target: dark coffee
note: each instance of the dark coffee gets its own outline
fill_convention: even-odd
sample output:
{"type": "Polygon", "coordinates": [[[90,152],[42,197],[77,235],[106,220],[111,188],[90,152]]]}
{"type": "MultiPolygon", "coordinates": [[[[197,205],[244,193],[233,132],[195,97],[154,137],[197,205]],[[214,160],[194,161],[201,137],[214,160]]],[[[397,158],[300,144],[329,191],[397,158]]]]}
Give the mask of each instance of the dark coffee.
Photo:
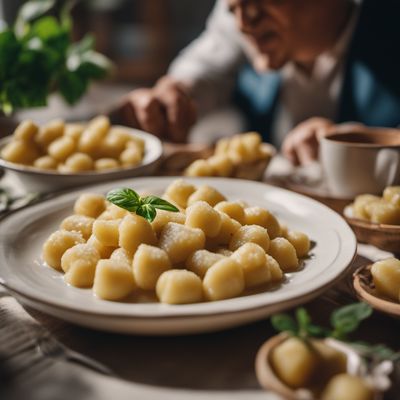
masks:
{"type": "Polygon", "coordinates": [[[392,132],[372,132],[368,133],[364,132],[357,133],[357,132],[351,133],[339,133],[330,135],[325,138],[333,141],[363,145],[380,146],[400,146],[400,133],[392,132]]]}

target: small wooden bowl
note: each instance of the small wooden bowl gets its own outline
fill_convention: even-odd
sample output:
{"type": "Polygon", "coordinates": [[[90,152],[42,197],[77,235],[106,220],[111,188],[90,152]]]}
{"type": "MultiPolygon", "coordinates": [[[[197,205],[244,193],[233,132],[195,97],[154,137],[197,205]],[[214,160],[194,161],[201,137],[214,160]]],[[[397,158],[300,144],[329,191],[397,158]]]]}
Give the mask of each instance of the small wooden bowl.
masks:
{"type": "MultiPolygon", "coordinates": [[[[210,157],[214,154],[214,149],[206,145],[198,144],[183,144],[185,145],[167,144],[164,143],[164,152],[165,156],[159,172],[163,175],[177,175],[181,174],[185,175],[185,169],[193,162],[198,159],[206,159],[210,157]]],[[[272,158],[276,155],[276,151],[275,147],[267,143],[261,143],[265,154],[265,157],[261,159],[249,162],[245,162],[235,165],[229,178],[253,180],[260,181],[263,179],[265,171],[269,164],[272,158]]]]}
{"type": "Polygon", "coordinates": [[[271,145],[263,142],[262,146],[267,155],[269,152],[269,157],[262,159],[250,162],[240,164],[235,167],[232,176],[233,178],[242,179],[254,180],[258,181],[262,180],[266,169],[268,166],[271,160],[276,154],[276,149],[271,145]]]}
{"type": "MultiPolygon", "coordinates": [[[[312,392],[307,389],[292,389],[281,381],[275,373],[270,362],[270,357],[273,349],[288,338],[287,334],[283,333],[273,337],[268,340],[262,345],[257,354],[256,359],[255,366],[257,378],[261,386],[267,390],[273,391],[288,400],[300,400],[306,398],[307,394],[312,396],[312,392]]],[[[358,374],[361,367],[361,361],[360,357],[355,351],[345,344],[334,339],[329,338],[324,340],[326,344],[339,350],[346,354],[347,358],[347,371],[351,374],[358,374]]]]}
{"type": "Polygon", "coordinates": [[[351,206],[346,206],[343,213],[346,220],[353,230],[359,242],[371,244],[383,250],[399,254],[400,252],[400,226],[394,225],[378,224],[352,217],[351,206]]]}
{"type": "Polygon", "coordinates": [[[399,318],[400,316],[400,303],[396,303],[390,300],[383,297],[377,293],[373,281],[371,271],[371,264],[360,267],[356,270],[353,275],[353,286],[356,293],[359,298],[369,304],[375,309],[382,312],[394,317],[399,318]]]}

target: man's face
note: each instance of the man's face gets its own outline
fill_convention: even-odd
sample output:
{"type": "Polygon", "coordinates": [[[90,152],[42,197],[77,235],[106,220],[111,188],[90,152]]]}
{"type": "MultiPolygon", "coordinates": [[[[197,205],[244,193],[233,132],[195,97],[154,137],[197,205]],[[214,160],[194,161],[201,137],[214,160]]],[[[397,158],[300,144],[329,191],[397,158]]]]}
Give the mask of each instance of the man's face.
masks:
{"type": "Polygon", "coordinates": [[[265,68],[280,69],[287,61],[308,61],[323,51],[327,45],[324,33],[324,24],[329,16],[329,8],[326,4],[339,1],[337,0],[226,0],[229,8],[235,18],[238,27],[251,44],[255,53],[255,63],[264,62],[265,68]]]}

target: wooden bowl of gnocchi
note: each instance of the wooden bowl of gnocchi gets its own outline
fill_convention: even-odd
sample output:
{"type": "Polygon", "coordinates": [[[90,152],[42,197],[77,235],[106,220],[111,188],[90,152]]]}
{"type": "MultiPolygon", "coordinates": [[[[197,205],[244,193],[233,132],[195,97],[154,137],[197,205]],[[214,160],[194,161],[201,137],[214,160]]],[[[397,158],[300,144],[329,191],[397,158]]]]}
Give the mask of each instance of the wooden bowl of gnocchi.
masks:
{"type": "Polygon", "coordinates": [[[400,253],[400,186],[390,186],[384,189],[382,196],[363,194],[356,197],[350,205],[346,206],[343,213],[347,221],[354,231],[359,241],[363,243],[369,243],[383,250],[395,253],[400,253]]]}
{"type": "Polygon", "coordinates": [[[271,160],[276,155],[276,149],[270,144],[262,142],[262,138],[260,134],[256,132],[248,132],[235,135],[231,137],[219,139],[216,144],[213,153],[206,157],[195,160],[184,170],[184,175],[193,177],[206,176],[232,177],[240,179],[259,180],[263,179],[265,171],[271,160]]]}
{"type": "Polygon", "coordinates": [[[361,357],[347,344],[331,338],[323,339],[312,339],[307,343],[302,339],[283,333],[267,340],[258,351],[255,364],[257,377],[261,386],[267,390],[272,391],[289,400],[344,399],[350,399],[354,398],[366,400],[375,400],[382,399],[382,394],[378,389],[371,386],[369,382],[362,377],[363,366],[361,357]]]}
{"type": "Polygon", "coordinates": [[[358,297],[369,304],[377,310],[397,318],[400,318],[400,281],[398,277],[400,276],[400,260],[393,258],[390,258],[373,263],[373,264],[365,265],[357,269],[353,275],[353,285],[358,297]]]}
{"type": "Polygon", "coordinates": [[[190,178],[152,177],[109,182],[93,186],[89,190],[78,189],[64,193],[7,216],[0,223],[0,232],[9,232],[0,239],[0,282],[24,303],[55,316],[84,326],[118,332],[150,334],[180,334],[213,331],[248,323],[309,300],[323,292],[345,274],[356,252],[356,242],[353,232],[339,215],[323,205],[307,197],[258,182],[220,178],[190,178]],[[150,195],[151,205],[155,195],[176,206],[177,211],[158,210],[152,223],[134,211],[125,210],[105,198],[114,188],[133,188],[142,200],[150,195]]]}
{"type": "Polygon", "coordinates": [[[45,193],[69,187],[91,184],[109,180],[135,176],[148,175],[154,172],[162,155],[162,145],[159,139],[152,135],[142,131],[121,126],[111,126],[109,119],[104,116],[99,116],[86,123],[67,123],[62,120],[53,120],[44,125],[39,126],[30,120],[25,120],[19,124],[13,134],[0,140],[0,166],[19,180],[26,190],[45,193]]]}

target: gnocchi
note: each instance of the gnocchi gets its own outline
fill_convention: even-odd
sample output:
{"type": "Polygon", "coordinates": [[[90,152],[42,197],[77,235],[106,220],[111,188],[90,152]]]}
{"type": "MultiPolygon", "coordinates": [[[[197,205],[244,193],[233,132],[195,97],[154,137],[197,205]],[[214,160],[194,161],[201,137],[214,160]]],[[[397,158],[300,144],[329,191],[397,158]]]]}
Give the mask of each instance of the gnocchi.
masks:
{"type": "Polygon", "coordinates": [[[185,225],[194,228],[200,228],[204,233],[208,237],[212,238],[216,236],[219,232],[221,227],[221,217],[219,213],[215,210],[207,203],[203,201],[199,201],[189,206],[186,210],[186,218],[185,225]]]}
{"type": "Polygon", "coordinates": [[[389,186],[385,188],[381,197],[369,194],[363,194],[356,197],[354,201],[350,206],[353,217],[379,224],[396,225],[400,225],[400,186],[389,186]]]}
{"type": "Polygon", "coordinates": [[[161,233],[159,243],[160,248],[165,250],[173,264],[177,264],[185,262],[190,255],[197,250],[204,248],[205,242],[205,234],[201,229],[188,227],[176,223],[170,222],[166,224],[161,233]]]}
{"type": "Polygon", "coordinates": [[[93,224],[95,220],[94,218],[82,215],[71,215],[64,219],[61,223],[60,228],[69,231],[76,231],[81,233],[82,237],[86,240],[88,240],[92,233],[93,224]]]}
{"type": "Polygon", "coordinates": [[[74,210],[75,214],[82,215],[89,217],[96,218],[104,211],[105,211],[106,205],[105,199],[103,195],[91,193],[85,193],[80,196],[75,203],[74,210]]]}
{"type": "Polygon", "coordinates": [[[171,269],[171,264],[168,256],[166,252],[160,248],[144,244],[141,244],[138,248],[133,258],[133,271],[136,282],[139,287],[146,290],[154,290],[158,279],[162,273],[170,269],[171,269]]]}
{"type": "Polygon", "coordinates": [[[251,287],[266,283],[271,280],[271,273],[267,263],[265,250],[255,243],[247,243],[243,245],[232,254],[231,258],[237,261],[242,268],[246,287],[251,287]]]}
{"type": "Polygon", "coordinates": [[[114,259],[108,259],[106,260],[102,259],[97,264],[94,278],[93,291],[99,298],[113,301],[120,300],[132,293],[136,286],[135,283],[131,268],[124,263],[114,259]]]}
{"type": "Polygon", "coordinates": [[[343,373],[335,376],[329,381],[322,394],[321,400],[346,400],[350,398],[353,400],[373,400],[375,397],[374,390],[361,377],[343,373]]]}
{"type": "Polygon", "coordinates": [[[74,213],[60,222],[60,230],[53,233],[43,245],[43,260],[51,267],[63,272],[65,283],[81,288],[91,288],[96,297],[111,301],[121,301],[139,291],[152,291],[161,303],[180,304],[227,299],[245,294],[247,290],[268,290],[270,284],[278,284],[284,281],[285,273],[298,268],[298,257],[306,257],[309,251],[309,238],[303,233],[283,228],[273,214],[260,207],[251,207],[243,202],[227,200],[223,194],[209,186],[197,187],[183,180],[176,180],[165,190],[165,198],[172,198],[180,208],[177,212],[159,210],[151,223],[143,217],[106,201],[104,194],[86,193],[79,196],[74,205],[74,213]],[[269,233],[270,226],[279,236],[271,240],[269,233]]]}
{"type": "Polygon", "coordinates": [[[292,388],[304,388],[309,386],[318,366],[318,358],[315,352],[310,351],[309,346],[297,337],[293,337],[286,340],[274,349],[271,355],[271,363],[275,372],[281,381],[292,388]]]}
{"type": "Polygon", "coordinates": [[[264,170],[272,156],[272,151],[263,145],[261,136],[255,132],[244,133],[232,136],[234,137],[220,139],[216,144],[214,153],[209,158],[196,160],[187,167],[183,173],[187,176],[201,176],[240,177],[245,177],[257,179],[264,170]],[[258,173],[259,166],[263,167],[258,173]]]}
{"type": "Polygon", "coordinates": [[[106,171],[118,168],[132,167],[141,163],[145,154],[145,143],[143,139],[132,134],[122,127],[112,127],[108,118],[104,116],[97,116],[86,124],[66,123],[62,120],[53,120],[40,127],[30,120],[25,120],[18,125],[6,146],[1,150],[1,156],[4,160],[15,163],[32,166],[39,169],[52,170],[67,174],[89,171],[106,171]]]}
{"type": "Polygon", "coordinates": [[[232,258],[224,258],[216,263],[208,269],[204,277],[203,286],[206,297],[210,300],[220,300],[238,296],[242,293],[245,287],[245,283],[243,271],[238,262],[232,258]]]}
{"type": "Polygon", "coordinates": [[[244,207],[238,202],[221,201],[217,204],[216,204],[214,208],[218,211],[222,212],[226,214],[230,217],[238,222],[242,225],[246,225],[245,218],[245,214],[244,207]]]}
{"type": "Polygon", "coordinates": [[[64,278],[67,282],[74,286],[81,287],[92,287],[97,263],[100,259],[100,255],[96,248],[87,244],[78,244],[65,251],[61,258],[61,268],[66,274],[64,278]]]}
{"type": "Polygon", "coordinates": [[[277,261],[280,267],[284,272],[293,271],[299,268],[299,263],[295,247],[285,238],[278,237],[272,240],[270,244],[269,250],[269,254],[277,261]]]}
{"type": "Polygon", "coordinates": [[[236,250],[244,244],[248,242],[256,243],[263,248],[267,253],[270,246],[270,240],[267,229],[257,225],[246,225],[239,228],[234,234],[229,244],[229,249],[233,251],[236,250]]]}
{"type": "Polygon", "coordinates": [[[158,299],[163,303],[174,304],[196,303],[203,300],[203,292],[202,283],[199,277],[191,271],[186,270],[174,269],[163,273],[158,280],[156,286],[156,291],[158,299]]]}
{"type": "Polygon", "coordinates": [[[194,252],[186,261],[186,268],[191,271],[195,273],[201,278],[205,278],[204,277],[207,271],[210,267],[220,260],[224,258],[224,255],[211,252],[207,250],[203,249],[194,252]]]}
{"type": "Polygon", "coordinates": [[[65,251],[79,243],[83,243],[84,240],[79,232],[63,230],[59,230],[50,235],[50,236],[44,244],[42,253],[44,261],[52,268],[60,270],[61,268],[61,259],[65,251]]]}
{"type": "Polygon", "coordinates": [[[377,291],[383,295],[387,296],[392,300],[397,302],[400,301],[400,260],[393,258],[389,258],[374,263],[371,268],[371,273],[373,281],[377,291]]]}

